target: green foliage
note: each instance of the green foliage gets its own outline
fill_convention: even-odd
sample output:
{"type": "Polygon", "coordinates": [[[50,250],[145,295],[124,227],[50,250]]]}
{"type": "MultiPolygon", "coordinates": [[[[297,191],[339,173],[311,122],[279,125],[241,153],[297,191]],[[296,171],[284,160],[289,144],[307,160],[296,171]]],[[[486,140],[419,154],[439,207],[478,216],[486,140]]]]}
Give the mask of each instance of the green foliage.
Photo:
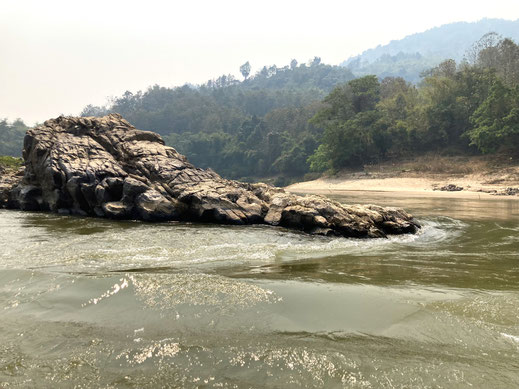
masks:
{"type": "Polygon", "coordinates": [[[22,158],[17,158],[9,156],[0,156],[0,168],[15,169],[16,169],[22,166],[23,162],[22,158]]]}
{"type": "Polygon", "coordinates": [[[380,99],[380,84],[376,76],[367,76],[351,81],[347,84],[336,88],[324,101],[327,105],[311,120],[312,123],[325,129],[322,140],[323,144],[309,160],[311,170],[316,171],[323,170],[329,167],[336,169],[352,165],[356,166],[371,161],[371,156],[385,153],[382,149],[384,145],[383,136],[380,132],[380,114],[376,107],[380,99]]]}
{"type": "Polygon", "coordinates": [[[476,44],[472,56],[474,65],[480,68],[490,69],[494,70],[504,83],[509,86],[517,85],[519,82],[519,47],[515,42],[510,39],[503,39],[498,35],[494,33],[490,33],[483,36],[476,44]]]}
{"type": "Polygon", "coordinates": [[[504,85],[504,81],[497,80],[490,90],[489,95],[473,114],[471,118],[474,124],[474,128],[467,132],[472,144],[477,146],[479,150],[485,153],[490,153],[495,152],[501,149],[508,149],[513,152],[517,153],[519,149],[519,86],[512,89],[504,85]]]}
{"type": "Polygon", "coordinates": [[[496,39],[492,34],[478,44],[479,50],[474,53],[475,62],[471,64],[465,63],[458,67],[453,60],[448,60],[429,70],[418,88],[400,78],[386,78],[380,82],[373,76],[366,76],[337,87],[324,99],[325,106],[312,118],[311,122],[324,128],[322,143],[308,160],[311,171],[321,171],[331,168],[335,170],[350,166],[356,166],[380,160],[432,151],[454,154],[505,152],[510,154],[519,152],[519,86],[516,76],[519,72],[519,48],[513,41],[496,39]]]}
{"type": "Polygon", "coordinates": [[[310,166],[310,170],[313,172],[323,172],[332,169],[332,162],[331,158],[332,152],[328,148],[326,143],[324,143],[319,145],[316,151],[312,155],[308,157],[307,161],[310,166]]]}
{"type": "MultiPolygon", "coordinates": [[[[435,57],[434,64],[420,54],[400,54],[382,47],[349,62],[351,69],[375,69],[378,76],[369,74],[356,79],[348,68],[322,64],[318,56],[299,66],[295,59],[285,67],[265,66],[253,75],[248,61],[239,68],[244,80],[240,81],[231,75],[223,75],[200,86],[186,85],[174,88],[166,88],[155,85],[142,92],[132,93],[128,91],[101,107],[89,105],[81,112],[82,116],[98,116],[117,111],[138,128],[155,131],[162,135],[167,143],[188,157],[192,163],[205,168],[211,168],[226,177],[250,180],[259,177],[276,177],[277,182],[289,183],[293,177],[303,177],[310,172],[336,171],[342,168],[427,152],[456,154],[501,152],[517,153],[519,149],[519,46],[512,40],[491,32],[485,35],[467,52],[466,60],[459,65],[452,59],[442,61],[435,57]],[[422,81],[415,85],[401,77],[379,77],[388,73],[376,65],[391,62],[396,68],[406,63],[413,69],[413,60],[427,65],[428,70],[421,72],[422,81]],[[374,67],[366,68],[363,61],[368,59],[374,67]],[[379,60],[372,56],[375,52],[385,55],[379,60]]],[[[20,156],[26,127],[20,119],[10,124],[5,119],[0,122],[0,154],[20,156]]],[[[448,34],[449,44],[457,45],[448,34]]]]}
{"type": "Polygon", "coordinates": [[[192,163],[205,168],[210,167],[222,175],[232,178],[246,178],[272,175],[301,176],[308,172],[307,159],[318,146],[322,131],[319,127],[308,122],[322,106],[320,100],[338,83],[351,80],[353,76],[349,70],[340,67],[321,64],[320,57],[315,57],[306,65],[297,66],[297,61],[293,60],[290,65],[280,68],[273,66],[262,68],[255,76],[250,76],[250,66],[248,62],[241,66],[240,70],[245,79],[242,83],[229,75],[224,75],[199,87],[186,86],[175,88],[164,88],[156,85],[143,92],[134,93],[128,92],[113,100],[108,107],[87,106],[81,113],[85,116],[96,116],[117,111],[138,128],[155,131],[162,135],[167,143],[188,157],[192,163]]]}
{"type": "MultiPolygon", "coordinates": [[[[519,48],[511,39],[502,39],[498,34],[486,34],[467,55],[467,60],[458,65],[454,60],[439,61],[422,74],[423,79],[417,86],[400,77],[386,77],[381,79],[373,74],[354,79],[350,70],[322,64],[318,56],[299,66],[295,60],[285,67],[266,66],[250,77],[249,63],[245,63],[240,69],[245,79],[240,82],[231,75],[225,75],[196,87],[187,85],[177,88],[150,87],[147,91],[134,94],[128,92],[113,100],[108,107],[87,106],[83,113],[96,115],[117,111],[139,128],[153,130],[163,135],[167,143],[176,148],[198,166],[212,168],[226,177],[250,179],[254,177],[275,176],[279,182],[289,182],[288,177],[301,177],[309,172],[336,171],[342,168],[427,152],[457,154],[503,152],[513,153],[518,151],[519,99],[518,95],[519,69],[519,48]]],[[[403,60],[410,59],[408,55],[385,53],[403,60]]]]}
{"type": "Polygon", "coordinates": [[[23,146],[23,141],[25,134],[29,127],[24,124],[22,120],[18,119],[11,123],[9,123],[5,118],[0,121],[0,155],[5,155],[17,157],[20,157],[22,152],[23,146]]]}

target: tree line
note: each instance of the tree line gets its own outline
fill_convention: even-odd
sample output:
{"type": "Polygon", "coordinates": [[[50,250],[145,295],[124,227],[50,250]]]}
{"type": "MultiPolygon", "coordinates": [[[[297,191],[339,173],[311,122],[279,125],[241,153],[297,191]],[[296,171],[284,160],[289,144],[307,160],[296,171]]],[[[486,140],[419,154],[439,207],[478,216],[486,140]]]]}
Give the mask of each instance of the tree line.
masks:
{"type": "MultiPolygon", "coordinates": [[[[356,79],[347,68],[322,64],[318,56],[302,65],[293,60],[285,67],[265,66],[251,76],[251,64],[247,61],[239,69],[244,79],[240,80],[231,75],[223,75],[202,85],[167,88],[156,85],[137,93],[127,92],[111,101],[105,106],[88,106],[81,112],[82,116],[98,116],[113,112],[119,113],[138,128],[158,132],[166,142],[188,157],[195,164],[205,168],[210,167],[225,177],[253,180],[262,177],[278,177],[277,184],[283,184],[293,178],[300,178],[310,171],[335,170],[430,152],[456,154],[503,153],[515,155],[519,150],[519,48],[515,42],[490,33],[477,42],[460,63],[448,59],[425,73],[417,85],[398,77],[380,78],[372,74],[356,79]]],[[[0,154],[20,156],[26,125],[20,120],[10,123],[4,120],[0,122],[0,154]]]]}
{"type": "Polygon", "coordinates": [[[157,132],[163,136],[166,142],[188,157],[193,164],[206,168],[210,167],[224,176],[231,178],[251,179],[268,176],[299,177],[308,172],[307,160],[318,146],[323,131],[308,121],[323,107],[321,101],[336,85],[352,80],[354,76],[349,70],[343,67],[322,64],[319,57],[315,57],[305,64],[299,64],[294,60],[284,67],[264,66],[255,75],[250,75],[251,67],[248,61],[239,68],[244,78],[241,82],[231,75],[223,75],[200,86],[185,85],[181,87],[167,88],[156,85],[143,92],[132,93],[128,92],[110,102],[106,107],[87,106],[81,114],[85,116],[97,116],[116,111],[138,128],[157,132]]]}

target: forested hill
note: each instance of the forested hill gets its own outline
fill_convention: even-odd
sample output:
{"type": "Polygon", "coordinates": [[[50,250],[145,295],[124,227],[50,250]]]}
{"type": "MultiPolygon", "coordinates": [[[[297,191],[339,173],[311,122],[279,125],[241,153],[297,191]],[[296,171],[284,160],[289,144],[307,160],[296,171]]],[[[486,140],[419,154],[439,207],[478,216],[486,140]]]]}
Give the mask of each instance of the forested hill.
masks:
{"type": "MultiPolygon", "coordinates": [[[[102,107],[87,106],[81,114],[85,116],[99,116],[111,112],[119,113],[138,128],[159,132],[168,144],[187,156],[194,165],[211,168],[226,178],[251,179],[277,177],[275,184],[282,185],[293,179],[299,179],[310,171],[335,170],[429,153],[469,154],[494,153],[519,157],[519,46],[512,40],[499,38],[498,34],[487,34],[476,42],[468,62],[458,63],[453,60],[445,60],[425,73],[422,82],[415,85],[401,78],[372,75],[356,78],[347,68],[321,64],[318,57],[300,66],[294,61],[281,68],[274,66],[264,67],[253,76],[248,62],[240,66],[243,82],[230,75],[222,76],[203,85],[169,88],[154,86],[143,92],[127,92],[102,107]]],[[[10,123],[0,120],[0,153],[19,156],[25,125],[20,121],[10,123]]]]}
{"type": "Polygon", "coordinates": [[[484,19],[474,23],[462,22],[453,23],[430,29],[424,32],[411,35],[399,40],[392,41],[388,44],[367,50],[360,55],[344,61],[341,65],[347,67],[357,76],[361,76],[369,74],[376,74],[381,78],[389,76],[397,76],[402,77],[411,82],[416,82],[420,80],[420,73],[437,65],[445,59],[453,59],[459,63],[476,42],[484,35],[490,32],[494,32],[505,38],[510,38],[514,40],[519,40],[519,20],[511,21],[500,19],[484,19]]]}
{"type": "Polygon", "coordinates": [[[82,114],[91,115],[118,112],[139,128],[159,131],[169,144],[184,154],[196,165],[212,168],[225,177],[247,179],[277,176],[279,185],[294,177],[301,177],[309,171],[335,170],[429,153],[469,154],[498,153],[516,158],[519,150],[519,47],[513,40],[500,38],[495,34],[487,34],[476,42],[468,62],[464,63],[448,60],[429,70],[420,84],[415,85],[397,77],[382,78],[372,75],[351,79],[352,75],[346,69],[321,64],[317,57],[308,65],[264,68],[253,77],[249,77],[250,68],[247,63],[242,66],[243,83],[230,76],[223,76],[198,87],[164,88],[157,86],[135,94],[128,92],[105,107],[87,107],[82,114]],[[335,88],[327,92],[335,82],[335,88]]]}
{"type": "MultiPolygon", "coordinates": [[[[308,171],[307,159],[317,148],[322,131],[308,122],[320,108],[322,99],[337,85],[350,81],[354,76],[349,70],[343,67],[322,64],[319,57],[315,57],[304,64],[298,64],[295,59],[284,67],[265,66],[253,75],[248,61],[240,67],[240,81],[231,75],[223,75],[202,85],[167,88],[155,85],[142,92],[133,93],[127,92],[111,101],[105,106],[88,106],[81,112],[82,116],[100,116],[110,112],[118,112],[138,128],[160,133],[168,143],[187,156],[194,164],[205,168],[210,167],[226,177],[243,179],[266,176],[300,176],[308,171]]],[[[0,119],[0,155],[20,156],[27,127],[21,120],[10,122],[0,119]]]]}
{"type": "Polygon", "coordinates": [[[248,62],[240,67],[244,81],[239,81],[231,75],[224,75],[201,86],[187,86],[172,88],[154,86],[143,92],[127,92],[104,107],[87,106],[81,114],[85,116],[96,116],[111,112],[118,112],[138,128],[159,132],[168,143],[187,156],[195,164],[202,167],[210,167],[226,177],[243,179],[271,175],[299,176],[308,170],[306,161],[318,145],[321,131],[307,122],[321,106],[320,102],[335,86],[354,79],[352,73],[346,68],[321,64],[320,58],[316,57],[307,64],[298,65],[294,59],[285,67],[266,66],[251,77],[248,62]]]}
{"type": "Polygon", "coordinates": [[[311,121],[315,126],[325,128],[319,147],[309,160],[312,170],[340,169],[425,153],[444,153],[459,155],[486,153],[495,154],[515,160],[519,155],[519,46],[511,39],[498,39],[492,34],[483,37],[478,43],[470,62],[458,64],[453,60],[447,60],[430,70],[420,85],[413,85],[400,78],[387,78],[380,80],[375,76],[369,75],[355,79],[334,89],[324,100],[324,106],[311,121]]]}

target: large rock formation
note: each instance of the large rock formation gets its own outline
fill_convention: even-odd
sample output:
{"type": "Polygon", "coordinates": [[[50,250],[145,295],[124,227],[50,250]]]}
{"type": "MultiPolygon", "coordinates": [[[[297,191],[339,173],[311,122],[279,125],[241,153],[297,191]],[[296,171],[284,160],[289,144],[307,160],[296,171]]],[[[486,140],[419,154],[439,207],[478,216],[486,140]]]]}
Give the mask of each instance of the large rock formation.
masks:
{"type": "Polygon", "coordinates": [[[26,167],[23,179],[10,193],[10,206],[24,210],[37,210],[120,219],[137,219],[151,221],[182,220],[237,224],[265,223],[303,230],[311,233],[357,237],[381,237],[390,234],[413,233],[419,226],[409,214],[402,210],[360,205],[347,206],[320,196],[300,197],[265,184],[250,184],[224,179],[213,171],[196,168],[174,149],[165,145],[161,137],[152,132],[138,130],[116,113],[101,118],[87,117],[61,117],[47,121],[42,125],[28,131],[24,141],[23,155],[26,167]]]}

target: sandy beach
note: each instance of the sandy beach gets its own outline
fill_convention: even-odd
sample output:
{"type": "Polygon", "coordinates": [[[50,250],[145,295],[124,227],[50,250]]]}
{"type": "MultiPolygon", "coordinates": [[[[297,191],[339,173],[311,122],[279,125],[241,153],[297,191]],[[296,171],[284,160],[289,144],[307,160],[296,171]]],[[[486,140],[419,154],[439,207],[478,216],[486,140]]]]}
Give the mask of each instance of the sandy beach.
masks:
{"type": "Polygon", "coordinates": [[[406,165],[392,166],[390,170],[387,165],[381,165],[369,168],[359,172],[344,172],[335,176],[325,176],[315,180],[300,182],[287,186],[286,190],[297,193],[309,193],[330,194],[346,192],[391,192],[394,196],[419,197],[432,197],[484,199],[519,199],[519,194],[513,194],[519,186],[519,166],[510,166],[503,168],[488,168],[481,160],[473,159],[465,162],[462,166],[451,161],[444,159],[442,163],[447,164],[451,163],[458,168],[451,171],[441,173],[425,171],[416,171],[412,166],[406,165]],[[463,190],[441,190],[447,185],[455,186],[463,190]]]}

